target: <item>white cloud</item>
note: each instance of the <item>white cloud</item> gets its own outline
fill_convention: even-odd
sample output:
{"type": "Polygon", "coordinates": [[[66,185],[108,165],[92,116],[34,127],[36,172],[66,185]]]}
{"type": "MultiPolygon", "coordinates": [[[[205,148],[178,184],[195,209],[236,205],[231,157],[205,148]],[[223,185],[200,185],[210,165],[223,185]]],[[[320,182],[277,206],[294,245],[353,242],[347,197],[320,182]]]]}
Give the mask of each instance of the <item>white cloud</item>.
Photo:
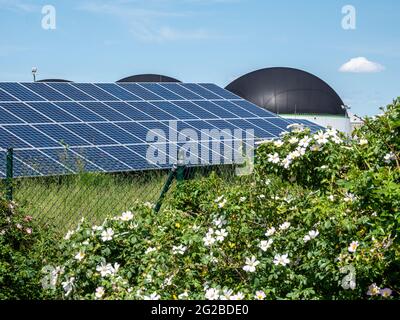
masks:
{"type": "Polygon", "coordinates": [[[358,57],[352,59],[341,66],[339,70],[340,72],[351,73],[377,73],[382,71],[386,69],[385,68],[384,66],[376,62],[369,61],[367,58],[363,57],[358,57]]]}

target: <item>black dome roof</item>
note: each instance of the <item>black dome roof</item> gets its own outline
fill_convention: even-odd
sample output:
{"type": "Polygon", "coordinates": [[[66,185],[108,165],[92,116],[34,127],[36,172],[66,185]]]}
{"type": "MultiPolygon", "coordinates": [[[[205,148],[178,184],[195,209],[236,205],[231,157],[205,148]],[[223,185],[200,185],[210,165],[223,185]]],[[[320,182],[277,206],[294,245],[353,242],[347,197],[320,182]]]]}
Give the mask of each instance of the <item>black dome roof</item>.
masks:
{"type": "Polygon", "coordinates": [[[41,80],[36,81],[38,82],[71,82],[73,81],[62,79],[43,79],[41,80]]]}
{"type": "Polygon", "coordinates": [[[141,74],[139,75],[135,75],[124,78],[117,81],[118,82],[182,82],[174,78],[162,75],[154,74],[141,74]]]}
{"type": "Polygon", "coordinates": [[[346,110],[342,107],[344,104],[342,100],[334,90],[325,82],[319,78],[311,74],[301,70],[290,68],[268,68],[255,71],[247,74],[239,78],[228,85],[226,89],[245,99],[250,101],[277,114],[318,114],[341,115],[346,115],[346,110]]]}

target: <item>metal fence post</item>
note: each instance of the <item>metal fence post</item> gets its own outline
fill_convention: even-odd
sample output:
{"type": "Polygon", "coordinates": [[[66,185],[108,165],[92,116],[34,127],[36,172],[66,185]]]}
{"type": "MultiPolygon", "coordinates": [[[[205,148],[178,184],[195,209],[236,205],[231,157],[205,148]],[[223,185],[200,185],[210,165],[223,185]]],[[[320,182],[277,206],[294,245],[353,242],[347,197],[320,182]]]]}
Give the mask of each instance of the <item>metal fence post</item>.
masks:
{"type": "Polygon", "coordinates": [[[165,196],[173,182],[175,178],[179,184],[185,180],[185,174],[186,168],[184,160],[184,152],[182,149],[178,151],[177,158],[177,164],[174,165],[171,170],[166,182],[165,183],[162,190],[158,200],[154,208],[154,212],[158,213],[162,205],[163,199],[164,201],[165,196]]]}
{"type": "Polygon", "coordinates": [[[176,171],[177,171],[177,167],[175,166],[174,165],[170,172],[166,182],[164,185],[158,200],[154,208],[154,212],[158,213],[161,207],[163,200],[171,185],[175,177],[176,171]]]}
{"type": "Polygon", "coordinates": [[[6,165],[6,198],[8,201],[12,201],[13,199],[13,152],[13,148],[9,148],[8,150],[7,148],[6,165]]]}
{"type": "Polygon", "coordinates": [[[183,149],[180,149],[178,153],[177,169],[176,178],[178,183],[180,183],[185,180],[185,163],[184,156],[185,158],[185,153],[183,149]]]}
{"type": "Polygon", "coordinates": [[[176,178],[178,183],[180,183],[184,181],[185,179],[185,166],[180,165],[177,167],[177,171],[176,178]]]}

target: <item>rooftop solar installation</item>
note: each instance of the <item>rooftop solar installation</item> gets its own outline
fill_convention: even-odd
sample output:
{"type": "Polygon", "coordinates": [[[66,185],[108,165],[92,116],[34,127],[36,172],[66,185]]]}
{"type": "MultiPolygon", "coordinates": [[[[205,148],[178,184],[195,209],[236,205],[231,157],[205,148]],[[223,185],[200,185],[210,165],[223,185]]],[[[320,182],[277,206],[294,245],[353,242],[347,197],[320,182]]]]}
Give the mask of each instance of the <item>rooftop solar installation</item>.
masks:
{"type": "MultiPolygon", "coordinates": [[[[278,138],[292,123],[300,123],[316,131],[323,128],[305,120],[284,119],[241,98],[228,91],[213,84],[175,83],[23,83],[0,82],[0,157],[5,160],[6,148],[13,148],[15,157],[14,176],[46,176],[76,173],[80,171],[101,172],[117,172],[171,168],[177,160],[177,152],[181,147],[185,152],[185,160],[188,165],[206,165],[230,163],[229,155],[239,148],[238,141],[246,143],[252,141],[278,138]],[[192,151],[197,148],[196,143],[201,144],[202,150],[195,156],[191,155],[187,156],[188,148],[192,151]],[[216,135],[226,143],[214,148],[216,135]],[[238,132],[244,135],[238,136],[238,132]]],[[[5,161],[0,161],[0,179],[5,177],[5,161]]]]}

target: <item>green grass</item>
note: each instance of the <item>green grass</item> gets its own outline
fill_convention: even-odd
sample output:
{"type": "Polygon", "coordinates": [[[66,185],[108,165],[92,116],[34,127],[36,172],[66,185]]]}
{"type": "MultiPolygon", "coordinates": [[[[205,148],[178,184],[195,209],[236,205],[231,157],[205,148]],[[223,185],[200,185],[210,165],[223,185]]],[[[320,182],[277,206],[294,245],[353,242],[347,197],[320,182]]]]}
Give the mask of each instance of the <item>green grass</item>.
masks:
{"type": "Polygon", "coordinates": [[[155,203],[167,178],[168,172],[155,172],[112,174],[98,174],[88,173],[70,176],[65,176],[42,178],[28,178],[14,179],[14,200],[23,208],[25,212],[46,225],[53,225],[58,230],[63,233],[77,224],[82,217],[93,223],[100,223],[108,216],[115,216],[130,208],[135,201],[155,203]]]}
{"type": "MultiPolygon", "coordinates": [[[[58,234],[64,234],[70,229],[74,228],[83,217],[91,223],[101,223],[106,217],[115,216],[131,208],[135,202],[150,202],[154,205],[159,198],[162,189],[167,179],[169,171],[150,171],[146,172],[120,173],[111,174],[99,173],[83,173],[74,175],[50,177],[20,178],[14,179],[14,187],[13,198],[28,216],[30,215],[41,224],[52,227],[58,234]]],[[[185,179],[196,179],[214,172],[223,177],[227,183],[235,183],[236,179],[232,167],[205,167],[186,170],[185,179]]],[[[167,196],[173,196],[174,182],[167,196]]]]}

